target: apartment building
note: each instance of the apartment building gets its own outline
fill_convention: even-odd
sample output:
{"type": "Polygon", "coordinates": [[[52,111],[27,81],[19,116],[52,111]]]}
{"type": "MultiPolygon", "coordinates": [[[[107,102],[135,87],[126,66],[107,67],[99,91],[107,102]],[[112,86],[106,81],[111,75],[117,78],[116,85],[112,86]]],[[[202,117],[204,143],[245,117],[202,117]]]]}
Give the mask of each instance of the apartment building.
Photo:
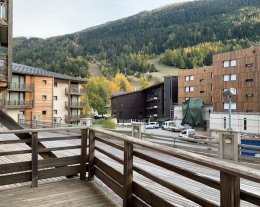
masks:
{"type": "Polygon", "coordinates": [[[1,93],[1,105],[11,117],[19,123],[23,124],[32,125],[38,124],[46,126],[56,126],[64,124],[77,124],[80,120],[82,116],[81,116],[80,112],[84,105],[80,101],[80,96],[84,94],[81,88],[81,84],[87,83],[85,79],[72,77],[67,75],[52,72],[41,69],[13,63],[13,71],[12,80],[7,91],[1,93]]]}
{"type": "Polygon", "coordinates": [[[246,132],[253,132],[258,133],[260,125],[260,50],[260,46],[219,54],[213,56],[213,66],[181,71],[179,73],[179,84],[178,88],[179,94],[178,101],[180,105],[186,98],[202,98],[205,105],[212,106],[212,109],[209,114],[210,116],[210,124],[211,128],[227,128],[228,118],[228,107],[229,109],[228,100],[223,95],[223,90],[230,88],[236,88],[236,94],[232,98],[231,108],[234,115],[232,119],[234,129],[246,132]],[[253,126],[254,130],[248,126],[253,126]]]}
{"type": "Polygon", "coordinates": [[[139,121],[158,120],[165,119],[170,120],[170,114],[171,104],[177,103],[178,92],[177,90],[178,80],[176,76],[166,76],[164,83],[160,83],[138,91],[134,91],[129,93],[123,93],[115,94],[111,96],[111,102],[112,116],[117,118],[118,122],[129,122],[132,120],[139,121]]]}

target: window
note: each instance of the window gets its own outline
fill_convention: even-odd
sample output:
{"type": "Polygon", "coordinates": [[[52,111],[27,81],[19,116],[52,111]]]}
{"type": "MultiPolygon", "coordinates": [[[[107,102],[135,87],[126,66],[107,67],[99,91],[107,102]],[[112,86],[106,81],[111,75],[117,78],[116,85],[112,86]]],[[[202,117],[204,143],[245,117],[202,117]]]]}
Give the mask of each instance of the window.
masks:
{"type": "Polygon", "coordinates": [[[46,115],[47,113],[47,111],[42,111],[42,115],[46,115]]]}
{"type": "Polygon", "coordinates": [[[246,109],[246,112],[253,112],[253,109],[246,109]]]}
{"type": "Polygon", "coordinates": [[[190,86],[192,87],[185,87],[185,91],[188,92],[193,92],[194,91],[194,87],[190,86]]]}
{"type": "Polygon", "coordinates": [[[229,61],[225,61],[223,62],[224,68],[225,68],[230,66],[230,62],[229,61]]]}
{"type": "MultiPolygon", "coordinates": [[[[237,95],[237,91],[234,87],[235,90],[233,91],[232,89],[232,92],[234,92],[234,95],[237,95]]],[[[224,93],[224,91],[230,89],[228,88],[224,88],[223,91],[224,93]]]]}
{"type": "Polygon", "coordinates": [[[245,95],[247,96],[245,97],[253,97],[255,95],[251,93],[249,93],[245,95]]]}
{"type": "Polygon", "coordinates": [[[185,81],[190,81],[194,80],[194,76],[192,75],[190,76],[185,76],[185,81]]]}
{"type": "Polygon", "coordinates": [[[58,100],[57,96],[54,96],[53,98],[54,100],[58,100]]]}
{"type": "Polygon", "coordinates": [[[47,84],[47,80],[42,80],[43,85],[44,84],[47,84]]]}
{"type": "Polygon", "coordinates": [[[56,82],[54,82],[54,87],[57,87],[58,85],[58,83],[56,82]]]}
{"type": "Polygon", "coordinates": [[[201,94],[205,93],[203,92],[205,91],[200,91],[201,94]]]}
{"type": "Polygon", "coordinates": [[[237,60],[234,59],[229,61],[224,61],[223,64],[224,68],[230,67],[234,67],[237,66],[237,60]]]}
{"type": "Polygon", "coordinates": [[[231,60],[230,62],[230,66],[233,67],[237,66],[237,60],[231,60]]]}
{"type": "Polygon", "coordinates": [[[247,130],[247,120],[248,119],[244,118],[244,130],[247,130]]]}
{"type": "Polygon", "coordinates": [[[224,129],[226,129],[226,117],[224,117],[224,129]]]}
{"type": "Polygon", "coordinates": [[[253,79],[246,79],[245,82],[253,82],[253,79]]]}
{"type": "Polygon", "coordinates": [[[232,81],[236,80],[236,74],[226,74],[228,75],[224,75],[224,79],[225,83],[227,81],[232,81]]]}
{"type": "MultiPolygon", "coordinates": [[[[236,103],[231,103],[231,109],[234,110],[236,109],[236,103]]],[[[229,103],[224,103],[224,109],[229,109],[229,103]]]]}
{"type": "Polygon", "coordinates": [[[54,115],[55,114],[58,114],[58,111],[57,110],[53,110],[54,115]]]}
{"type": "Polygon", "coordinates": [[[230,78],[231,81],[236,80],[236,74],[232,74],[231,73],[230,78]]]}
{"type": "Polygon", "coordinates": [[[249,63],[251,64],[246,64],[245,67],[252,67],[253,65],[253,63],[249,63]]]}
{"type": "Polygon", "coordinates": [[[45,100],[43,101],[47,100],[47,96],[46,95],[42,95],[42,100],[45,100]]]}
{"type": "Polygon", "coordinates": [[[200,82],[204,82],[204,79],[200,79],[200,82]]]}

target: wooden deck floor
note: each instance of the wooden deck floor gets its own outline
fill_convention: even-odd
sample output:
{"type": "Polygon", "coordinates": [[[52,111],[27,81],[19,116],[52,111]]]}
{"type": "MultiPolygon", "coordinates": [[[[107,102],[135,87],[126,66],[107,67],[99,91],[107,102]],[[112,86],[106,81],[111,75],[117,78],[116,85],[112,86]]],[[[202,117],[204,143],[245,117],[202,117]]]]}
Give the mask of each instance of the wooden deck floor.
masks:
{"type": "Polygon", "coordinates": [[[0,194],[1,207],[30,207],[34,206],[41,207],[49,207],[47,206],[56,207],[67,207],[65,206],[76,207],[85,206],[92,207],[107,207],[118,206],[112,199],[108,197],[100,187],[94,182],[81,181],[77,178],[78,179],[68,179],[50,183],[42,184],[38,188],[22,187],[9,190],[1,191],[0,194]]]}

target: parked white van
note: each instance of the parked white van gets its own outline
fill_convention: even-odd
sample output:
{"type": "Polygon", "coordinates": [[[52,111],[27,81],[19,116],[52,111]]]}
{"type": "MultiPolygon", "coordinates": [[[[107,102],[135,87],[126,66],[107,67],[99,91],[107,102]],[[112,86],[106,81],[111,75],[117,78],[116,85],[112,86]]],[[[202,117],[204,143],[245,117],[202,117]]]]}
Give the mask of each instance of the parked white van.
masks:
{"type": "Polygon", "coordinates": [[[159,123],[157,122],[148,122],[145,126],[146,129],[158,129],[159,127],[159,123]]]}
{"type": "Polygon", "coordinates": [[[191,137],[195,135],[195,129],[188,129],[184,130],[179,133],[179,137],[187,138],[191,137]]]}
{"type": "Polygon", "coordinates": [[[165,121],[164,123],[163,121],[162,128],[164,130],[169,130],[169,126],[172,124],[175,124],[175,121],[165,121]]]}

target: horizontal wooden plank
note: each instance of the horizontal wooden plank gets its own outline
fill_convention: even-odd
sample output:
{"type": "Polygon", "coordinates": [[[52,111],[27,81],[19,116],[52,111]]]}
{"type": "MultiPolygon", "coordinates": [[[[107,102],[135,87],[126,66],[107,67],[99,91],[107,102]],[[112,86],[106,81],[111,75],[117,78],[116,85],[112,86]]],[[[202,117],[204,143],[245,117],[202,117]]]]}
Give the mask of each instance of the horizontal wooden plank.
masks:
{"type": "Polygon", "coordinates": [[[136,207],[149,207],[151,206],[147,204],[140,199],[134,195],[133,194],[132,200],[133,198],[133,206],[136,207]]]}
{"type": "Polygon", "coordinates": [[[244,190],[240,190],[240,197],[241,199],[253,204],[258,205],[256,206],[260,206],[260,195],[258,195],[248,192],[244,190]]]}
{"type": "Polygon", "coordinates": [[[95,139],[105,144],[113,147],[122,151],[124,150],[124,147],[121,146],[108,141],[102,138],[96,136],[95,139]]]}
{"type": "Polygon", "coordinates": [[[30,144],[31,143],[31,139],[25,139],[21,140],[6,140],[0,141],[0,145],[3,144],[12,144],[25,143],[30,144]]]}
{"type": "Polygon", "coordinates": [[[153,175],[146,171],[138,167],[134,166],[134,171],[155,182],[165,187],[182,196],[200,205],[207,207],[217,207],[218,205],[204,198],[198,196],[192,193],[185,189],[183,189],[167,181],[163,180],[158,177],[153,175]]]}
{"type": "Polygon", "coordinates": [[[133,194],[145,202],[149,205],[155,207],[176,207],[176,206],[170,203],[157,195],[136,182],[133,182],[133,194]]]}
{"type": "Polygon", "coordinates": [[[67,127],[53,128],[31,129],[12,130],[4,131],[0,131],[0,134],[21,134],[35,132],[57,132],[68,131],[72,131],[84,129],[87,129],[87,127],[85,126],[81,127],[67,127]]]}
{"type": "Polygon", "coordinates": [[[109,175],[110,177],[121,185],[123,185],[123,174],[113,168],[102,161],[96,157],[95,156],[94,163],[100,170],[101,170],[105,173],[109,175]]]}
{"type": "Polygon", "coordinates": [[[38,175],[39,179],[53,178],[55,177],[66,176],[70,176],[78,174],[80,171],[80,166],[78,165],[74,166],[70,166],[54,168],[53,169],[41,170],[38,171],[38,175]]]}
{"type": "Polygon", "coordinates": [[[41,160],[39,160],[39,169],[45,168],[56,167],[62,167],[62,166],[78,164],[80,163],[80,156],[73,156],[71,157],[54,158],[53,158],[41,160]]]}
{"type": "Polygon", "coordinates": [[[194,172],[182,168],[165,162],[157,159],[155,158],[153,158],[142,153],[137,151],[134,151],[134,156],[135,156],[148,162],[152,163],[156,165],[164,168],[168,170],[179,174],[180,175],[184,176],[193,180],[201,183],[216,189],[220,190],[220,185],[219,181],[214,180],[209,178],[202,175],[199,175],[194,172]]]}
{"type": "Polygon", "coordinates": [[[46,152],[56,151],[67,150],[76,149],[80,149],[81,147],[81,145],[77,145],[75,146],[70,146],[62,147],[48,148],[39,148],[39,153],[46,152]]]}
{"type": "Polygon", "coordinates": [[[58,141],[73,140],[81,139],[81,136],[67,136],[63,137],[57,137],[43,138],[39,138],[40,143],[41,142],[58,141]]]}
{"type": "Polygon", "coordinates": [[[7,185],[14,184],[18,183],[27,182],[31,180],[31,173],[29,172],[25,172],[23,173],[8,175],[1,176],[0,181],[0,185],[7,185]]]}
{"type": "Polygon", "coordinates": [[[5,174],[17,172],[26,171],[31,170],[31,161],[27,161],[25,162],[11,163],[5,164],[1,164],[0,167],[0,174],[5,174]]]}
{"type": "Polygon", "coordinates": [[[260,164],[260,158],[256,157],[249,156],[243,155],[239,155],[240,162],[241,161],[245,161],[253,163],[260,164]]]}
{"type": "Polygon", "coordinates": [[[4,152],[0,152],[0,156],[16,155],[20,154],[24,154],[31,153],[31,150],[17,150],[19,151],[14,151],[4,152]]]}
{"type": "Polygon", "coordinates": [[[124,164],[124,161],[120,158],[110,153],[105,150],[104,150],[99,147],[95,146],[95,149],[108,157],[120,163],[120,164],[124,164]]]}
{"type": "Polygon", "coordinates": [[[106,174],[100,170],[96,165],[94,170],[95,172],[95,176],[96,176],[106,185],[112,190],[120,197],[123,198],[123,188],[120,184],[116,182],[112,179],[106,174]]]}

